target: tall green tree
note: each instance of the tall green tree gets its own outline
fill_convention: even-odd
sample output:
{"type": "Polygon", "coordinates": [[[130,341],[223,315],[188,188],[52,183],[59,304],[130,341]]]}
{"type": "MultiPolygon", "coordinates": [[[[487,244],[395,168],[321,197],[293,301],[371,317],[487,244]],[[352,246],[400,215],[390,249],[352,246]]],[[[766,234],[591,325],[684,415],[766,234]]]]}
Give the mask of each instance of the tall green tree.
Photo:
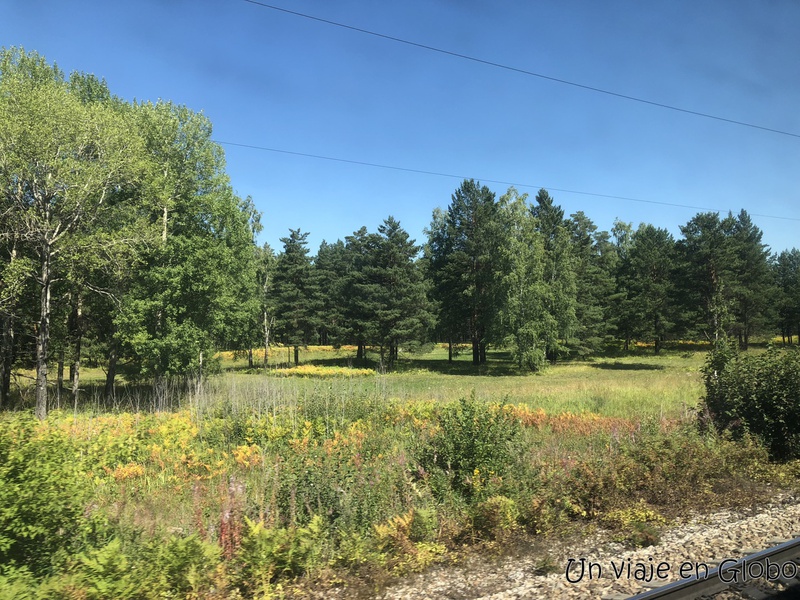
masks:
{"type": "Polygon", "coordinates": [[[28,246],[35,261],[39,288],[36,363],[36,416],[44,419],[48,409],[47,389],[51,339],[50,334],[53,286],[57,278],[57,262],[64,247],[88,238],[78,234],[106,212],[116,191],[131,185],[140,177],[138,161],[142,155],[142,142],[136,134],[129,112],[110,102],[84,102],[80,94],[74,92],[59,70],[37,55],[11,49],[0,52],[0,185],[6,222],[28,246]]]}
{"type": "Polygon", "coordinates": [[[136,106],[137,122],[146,142],[148,173],[140,188],[138,208],[160,233],[143,254],[141,265],[121,301],[117,320],[118,336],[129,359],[132,373],[140,377],[159,377],[200,373],[217,346],[229,344],[249,321],[254,309],[249,299],[256,273],[254,243],[254,214],[251,203],[238,198],[233,192],[226,174],[223,151],[211,138],[211,125],[207,118],[184,107],[168,103],[145,103],[136,106]]]}
{"type": "Polygon", "coordinates": [[[416,259],[420,249],[396,219],[390,216],[379,227],[371,267],[371,274],[377,284],[374,288],[377,292],[376,302],[377,308],[375,315],[377,341],[380,347],[382,365],[385,351],[388,351],[388,365],[391,369],[397,359],[400,345],[417,341],[422,341],[433,320],[427,298],[427,286],[416,259]]]}
{"type": "Polygon", "coordinates": [[[472,345],[473,365],[486,363],[486,349],[499,313],[500,299],[498,284],[500,276],[496,268],[501,236],[498,217],[498,206],[493,192],[473,180],[465,180],[452,196],[450,204],[445,214],[439,216],[435,213],[429,232],[428,257],[431,273],[437,283],[434,289],[434,296],[439,306],[440,318],[450,336],[454,335],[459,327],[465,327],[472,345]]]}
{"type": "Polygon", "coordinates": [[[730,241],[736,269],[736,275],[732,289],[734,328],[741,349],[747,350],[752,333],[766,331],[768,323],[774,320],[774,308],[776,291],[769,265],[769,247],[762,242],[763,232],[754,224],[746,211],[742,210],[735,218],[730,236],[730,241]]]}
{"type": "Polygon", "coordinates": [[[570,233],[574,257],[575,279],[575,311],[576,327],[574,335],[575,341],[572,345],[572,351],[579,355],[587,355],[600,350],[606,338],[611,332],[609,297],[614,293],[615,281],[614,276],[617,260],[616,247],[612,244],[608,231],[598,231],[596,226],[582,211],[578,211],[565,221],[570,233]]]}
{"type": "Polygon", "coordinates": [[[698,213],[681,230],[683,237],[677,244],[680,265],[678,282],[682,308],[683,327],[691,333],[698,332],[715,344],[727,338],[733,322],[731,292],[735,282],[734,258],[729,240],[733,225],[732,216],[722,220],[716,212],[698,213]]]}
{"type": "Polygon", "coordinates": [[[377,337],[377,326],[374,318],[379,308],[380,284],[373,272],[373,265],[375,252],[379,242],[377,234],[367,232],[366,226],[361,228],[345,238],[345,267],[342,284],[343,316],[342,336],[357,346],[357,361],[365,360],[367,344],[373,342],[377,337]]]}
{"type": "Polygon", "coordinates": [[[568,352],[577,328],[576,305],[576,260],[568,226],[564,218],[564,212],[545,189],[540,189],[530,210],[537,221],[537,227],[544,243],[544,280],[546,287],[545,307],[552,319],[548,320],[549,326],[545,334],[547,359],[554,362],[559,355],[568,352]]]}
{"type": "Polygon", "coordinates": [[[347,327],[346,320],[347,297],[345,293],[345,288],[350,267],[347,249],[343,241],[338,240],[334,243],[322,242],[314,260],[314,269],[317,280],[317,286],[320,292],[320,326],[319,335],[320,343],[324,345],[332,344],[337,345],[342,343],[346,338],[347,327]]]}
{"type": "Polygon", "coordinates": [[[278,338],[285,344],[294,348],[294,363],[299,365],[299,347],[308,345],[315,337],[318,325],[318,309],[317,300],[318,294],[314,284],[313,269],[307,246],[308,231],[304,233],[297,229],[290,229],[290,235],[280,239],[284,245],[283,252],[278,256],[273,279],[273,290],[276,320],[275,329],[278,338]]]}
{"type": "Polygon", "coordinates": [[[776,301],[777,307],[776,321],[785,345],[787,338],[789,344],[793,344],[793,335],[798,335],[798,344],[800,344],[800,250],[794,248],[784,251],[772,258],[771,267],[774,284],[778,291],[776,301]]]}
{"type": "Polygon", "coordinates": [[[503,295],[499,320],[506,346],[510,348],[514,359],[520,369],[540,370],[546,362],[546,332],[556,328],[554,317],[546,310],[547,288],[544,278],[544,244],[525,194],[521,195],[512,187],[500,199],[500,221],[504,233],[499,264],[502,275],[501,287],[503,295]]]}
{"type": "Polygon", "coordinates": [[[707,337],[716,343],[732,334],[738,336],[742,348],[746,348],[752,333],[764,328],[767,322],[772,289],[768,261],[768,248],[761,242],[762,234],[744,210],[737,215],[729,214],[722,219],[717,213],[700,213],[680,229],[684,238],[678,241],[681,276],[679,280],[685,314],[689,316],[690,323],[700,328],[707,337]]]}
{"type": "Polygon", "coordinates": [[[623,298],[626,309],[624,330],[629,332],[634,338],[654,340],[654,352],[658,354],[666,337],[673,327],[674,311],[674,293],[675,241],[667,230],[647,224],[641,224],[632,237],[630,246],[625,255],[619,278],[620,288],[625,294],[623,298]]]}
{"type": "Polygon", "coordinates": [[[461,275],[458,265],[449,259],[454,251],[454,240],[447,222],[447,213],[438,207],[433,212],[431,225],[426,231],[428,241],[424,248],[424,261],[427,279],[431,282],[430,295],[437,317],[436,322],[436,331],[439,338],[448,341],[448,361],[452,362],[454,354],[454,343],[468,339],[468,306],[461,299],[461,275]]]}

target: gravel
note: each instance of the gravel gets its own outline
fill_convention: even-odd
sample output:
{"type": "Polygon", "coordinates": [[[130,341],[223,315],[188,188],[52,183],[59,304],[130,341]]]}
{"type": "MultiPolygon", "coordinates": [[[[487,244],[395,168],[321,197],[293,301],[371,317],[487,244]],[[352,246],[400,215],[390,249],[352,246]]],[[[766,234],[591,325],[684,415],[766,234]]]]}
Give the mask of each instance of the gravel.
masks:
{"type": "MultiPolygon", "coordinates": [[[[680,568],[684,564],[684,575],[688,576],[710,561],[742,558],[742,550],[760,550],[772,545],[772,540],[800,537],[800,496],[787,493],[756,509],[728,510],[687,518],[662,531],[659,545],[628,551],[621,545],[612,541],[608,532],[597,532],[583,539],[562,541],[545,539],[503,557],[489,558],[475,556],[458,565],[439,566],[391,585],[374,597],[381,600],[456,600],[597,599],[607,596],[630,596],[645,590],[644,583],[662,584],[681,579],[680,568]],[[543,565],[550,565],[556,572],[539,576],[543,565]],[[571,558],[573,567],[566,575],[571,558]]],[[[743,597],[735,593],[725,592],[717,595],[718,599],[743,597]]],[[[746,583],[765,589],[776,589],[757,580],[746,583]]]]}

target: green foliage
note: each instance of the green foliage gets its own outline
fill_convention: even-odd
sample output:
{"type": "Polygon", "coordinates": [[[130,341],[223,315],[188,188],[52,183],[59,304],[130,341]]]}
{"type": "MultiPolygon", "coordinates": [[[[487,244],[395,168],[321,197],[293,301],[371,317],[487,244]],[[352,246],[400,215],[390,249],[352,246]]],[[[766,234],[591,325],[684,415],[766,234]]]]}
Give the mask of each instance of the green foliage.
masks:
{"type": "Polygon", "coordinates": [[[299,230],[290,230],[290,235],[281,239],[284,245],[283,252],[278,258],[273,277],[275,324],[275,330],[278,337],[284,344],[295,346],[295,365],[298,361],[297,347],[311,343],[318,323],[318,292],[312,272],[312,264],[308,252],[306,239],[309,233],[303,233],[299,230]]]}
{"type": "Polygon", "coordinates": [[[439,306],[441,331],[446,340],[457,341],[465,334],[473,344],[473,365],[486,363],[486,347],[493,334],[492,330],[501,302],[499,282],[501,273],[498,268],[499,246],[502,235],[494,193],[474,180],[465,180],[454,193],[446,213],[436,212],[430,228],[426,256],[431,278],[434,283],[432,294],[439,306]]]}
{"type": "Polygon", "coordinates": [[[90,550],[77,556],[78,564],[76,570],[78,574],[77,578],[81,583],[87,598],[91,600],[102,600],[108,598],[123,600],[135,598],[139,595],[137,588],[141,587],[141,574],[132,571],[130,561],[124,551],[120,538],[114,538],[104,547],[90,550]]]}
{"type": "Polygon", "coordinates": [[[236,558],[239,565],[239,582],[243,588],[251,593],[268,595],[272,582],[281,577],[296,577],[311,570],[318,562],[326,533],[323,519],[318,515],[314,515],[307,526],[294,528],[269,527],[260,521],[256,522],[246,519],[247,529],[236,558]]]}
{"type": "MultiPolygon", "coordinates": [[[[501,410],[493,410],[485,403],[472,398],[461,398],[458,403],[445,406],[437,416],[440,429],[430,441],[430,447],[423,450],[420,461],[426,469],[438,469],[446,475],[452,489],[469,501],[477,501],[489,496],[493,491],[502,489],[504,476],[510,471],[513,463],[513,448],[520,435],[520,424],[501,410]]],[[[443,496],[447,491],[439,488],[438,493],[443,496]]]]}
{"type": "Polygon", "coordinates": [[[510,498],[497,494],[477,504],[473,511],[473,528],[479,536],[494,540],[501,540],[506,538],[518,528],[518,521],[520,517],[520,512],[516,502],[510,498]]]}
{"type": "Polygon", "coordinates": [[[800,458],[800,402],[798,398],[800,387],[800,352],[793,348],[780,350],[772,347],[764,354],[735,354],[725,346],[713,351],[704,370],[706,392],[704,407],[715,427],[721,431],[730,429],[738,436],[749,433],[761,439],[774,458],[781,460],[800,458]]]}
{"type": "Polygon", "coordinates": [[[613,538],[617,541],[622,542],[634,547],[645,547],[657,544],[660,538],[659,527],[665,525],[667,521],[660,513],[648,507],[641,499],[637,504],[620,509],[612,510],[602,515],[601,520],[604,524],[619,531],[613,538]]]}
{"type": "Polygon", "coordinates": [[[63,563],[66,555],[77,551],[102,532],[104,521],[90,506],[92,486],[77,457],[79,453],[74,441],[63,432],[42,430],[27,415],[18,415],[12,419],[4,420],[0,426],[0,563],[26,565],[37,575],[43,574],[56,564],[63,563]]]}

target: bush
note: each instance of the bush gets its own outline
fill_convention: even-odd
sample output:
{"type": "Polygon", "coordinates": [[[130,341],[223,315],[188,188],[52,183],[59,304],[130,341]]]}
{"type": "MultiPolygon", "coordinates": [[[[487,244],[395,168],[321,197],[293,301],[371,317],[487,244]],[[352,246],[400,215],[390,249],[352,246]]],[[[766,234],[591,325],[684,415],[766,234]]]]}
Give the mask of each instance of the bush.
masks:
{"type": "Polygon", "coordinates": [[[80,551],[88,542],[101,536],[106,522],[91,506],[92,491],[91,478],[81,470],[80,453],[73,440],[62,431],[36,422],[28,415],[16,415],[0,422],[0,564],[26,565],[34,574],[45,574],[69,555],[80,551]]]}
{"type": "MultiPolygon", "coordinates": [[[[439,431],[430,439],[430,446],[424,449],[420,462],[425,469],[441,469],[448,475],[452,488],[467,500],[480,500],[498,491],[503,477],[509,470],[512,464],[512,448],[519,439],[521,431],[519,423],[502,409],[494,410],[486,404],[478,402],[473,395],[470,399],[462,398],[457,404],[444,407],[438,418],[439,431]]],[[[446,490],[439,490],[439,496],[446,495],[446,490]]]]}
{"type": "Polygon", "coordinates": [[[749,433],[759,438],[768,449],[772,457],[779,460],[787,460],[800,457],[800,352],[795,349],[782,349],[770,348],[766,353],[758,355],[737,354],[723,345],[712,352],[704,369],[706,393],[703,408],[708,420],[720,431],[730,430],[737,438],[749,433]]]}
{"type": "Polygon", "coordinates": [[[517,530],[520,512],[515,501],[507,497],[498,495],[479,503],[473,511],[473,529],[482,537],[494,540],[503,540],[517,530]]]}

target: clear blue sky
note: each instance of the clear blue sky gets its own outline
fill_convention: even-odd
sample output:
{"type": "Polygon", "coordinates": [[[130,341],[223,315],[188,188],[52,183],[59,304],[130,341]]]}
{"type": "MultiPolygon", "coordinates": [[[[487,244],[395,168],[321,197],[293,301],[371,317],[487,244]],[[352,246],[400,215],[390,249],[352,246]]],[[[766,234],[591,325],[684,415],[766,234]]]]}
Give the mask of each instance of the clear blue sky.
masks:
{"type": "MultiPolygon", "coordinates": [[[[674,233],[700,210],[577,194],[562,189],[738,212],[786,218],[753,217],[773,251],[800,246],[800,138],[729,124],[617,98],[424,50],[257,6],[242,0],[83,0],[79,1],[5,0],[0,5],[0,45],[36,50],[66,71],[80,70],[104,77],[115,94],[127,99],[168,99],[205,113],[212,121],[216,140],[480,179],[500,196],[509,186],[487,180],[514,182],[533,197],[540,186],[548,189],[567,214],[582,210],[602,229],[610,229],[615,218],[665,227],[674,233]]],[[[284,8],[569,81],[800,135],[800,4],[794,0],[533,1],[425,0],[374,2],[347,0],[264,0],[284,8]]],[[[323,239],[334,241],[365,225],[372,232],[391,213],[420,243],[434,207],[447,205],[460,179],[337,162],[224,145],[231,182],[239,196],[251,195],[263,215],[263,239],[277,249],[290,227],[308,231],[312,253],[323,239]]]]}

